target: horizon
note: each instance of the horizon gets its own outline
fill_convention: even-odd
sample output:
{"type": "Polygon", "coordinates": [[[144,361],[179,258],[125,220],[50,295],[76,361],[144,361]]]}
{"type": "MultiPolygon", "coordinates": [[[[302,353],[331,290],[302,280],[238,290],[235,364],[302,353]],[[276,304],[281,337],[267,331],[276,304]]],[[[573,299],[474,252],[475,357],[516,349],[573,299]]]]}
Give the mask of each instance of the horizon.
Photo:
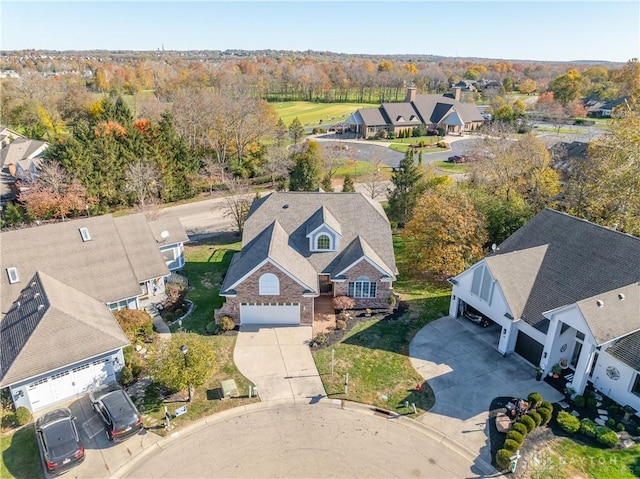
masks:
{"type": "Polygon", "coordinates": [[[330,0],[318,1],[126,1],[114,2],[84,1],[62,1],[46,2],[10,0],[2,2],[2,31],[0,43],[3,52],[31,50],[63,52],[103,51],[157,52],[220,51],[236,50],[253,51],[327,52],[336,54],[378,56],[431,56],[447,58],[541,62],[600,62],[623,63],[640,55],[640,2],[625,0],[609,2],[601,1],[528,2],[524,1],[406,1],[389,4],[377,0],[340,2],[330,0]],[[616,19],[615,27],[601,34],[604,15],[616,19]],[[406,24],[402,22],[404,14],[425,21],[406,24]]]}

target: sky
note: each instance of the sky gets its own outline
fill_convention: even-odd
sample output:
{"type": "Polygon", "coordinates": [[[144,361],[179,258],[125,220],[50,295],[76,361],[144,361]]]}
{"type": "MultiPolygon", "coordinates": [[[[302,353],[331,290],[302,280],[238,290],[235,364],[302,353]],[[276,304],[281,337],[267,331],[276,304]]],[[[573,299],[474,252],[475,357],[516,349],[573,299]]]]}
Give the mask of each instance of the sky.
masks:
{"type": "Polygon", "coordinates": [[[205,1],[59,1],[1,0],[0,5],[0,50],[42,49],[51,50],[159,50],[217,50],[238,49],[311,50],[359,54],[414,54],[519,60],[560,61],[584,60],[624,62],[640,55],[640,0],[574,0],[570,1],[540,0],[531,2],[516,0],[492,1],[391,1],[368,0],[354,1],[205,1]]]}

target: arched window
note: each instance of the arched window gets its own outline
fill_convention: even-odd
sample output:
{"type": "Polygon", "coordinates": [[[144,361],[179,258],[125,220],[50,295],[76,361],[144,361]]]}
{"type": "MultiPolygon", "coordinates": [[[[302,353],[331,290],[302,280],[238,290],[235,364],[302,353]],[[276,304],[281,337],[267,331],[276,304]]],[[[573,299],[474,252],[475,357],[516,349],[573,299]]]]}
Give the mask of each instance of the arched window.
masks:
{"type": "Polygon", "coordinates": [[[316,249],[319,250],[329,250],[331,246],[331,244],[329,236],[325,234],[321,234],[323,235],[318,236],[316,243],[316,249]]]}
{"type": "Polygon", "coordinates": [[[370,282],[369,277],[365,276],[360,276],[353,282],[348,282],[348,296],[359,298],[372,298],[376,297],[377,284],[374,282],[370,282]]]}
{"type": "Polygon", "coordinates": [[[259,277],[259,295],[280,295],[279,286],[279,280],[277,276],[271,273],[266,273],[259,277]]]}

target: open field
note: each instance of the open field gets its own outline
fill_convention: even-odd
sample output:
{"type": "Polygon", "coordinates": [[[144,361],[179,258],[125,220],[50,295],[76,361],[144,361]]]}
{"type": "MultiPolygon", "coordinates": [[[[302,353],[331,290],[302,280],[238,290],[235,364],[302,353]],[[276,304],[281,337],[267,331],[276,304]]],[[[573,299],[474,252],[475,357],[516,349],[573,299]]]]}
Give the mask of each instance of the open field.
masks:
{"type": "Polygon", "coordinates": [[[311,128],[335,123],[344,120],[359,108],[378,107],[378,104],[346,103],[319,103],[300,101],[272,103],[272,105],[287,126],[297,117],[302,124],[307,128],[311,128]]]}

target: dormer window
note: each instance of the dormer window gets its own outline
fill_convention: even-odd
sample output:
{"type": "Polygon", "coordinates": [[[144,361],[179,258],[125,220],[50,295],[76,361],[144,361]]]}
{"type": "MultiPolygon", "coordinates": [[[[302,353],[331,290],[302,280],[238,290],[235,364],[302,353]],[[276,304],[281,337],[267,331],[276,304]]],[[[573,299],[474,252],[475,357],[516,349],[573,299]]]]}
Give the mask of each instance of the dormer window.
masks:
{"type": "Polygon", "coordinates": [[[86,242],[91,240],[91,237],[88,228],[84,227],[78,228],[81,235],[83,242],[86,242]]]}
{"type": "Polygon", "coordinates": [[[7,272],[10,284],[14,284],[19,282],[20,281],[18,273],[16,267],[9,267],[11,268],[7,268],[7,272]]]}
{"type": "Polygon", "coordinates": [[[316,243],[316,249],[319,250],[330,250],[331,248],[331,241],[329,236],[325,234],[321,234],[323,235],[318,236],[316,243]]]}

